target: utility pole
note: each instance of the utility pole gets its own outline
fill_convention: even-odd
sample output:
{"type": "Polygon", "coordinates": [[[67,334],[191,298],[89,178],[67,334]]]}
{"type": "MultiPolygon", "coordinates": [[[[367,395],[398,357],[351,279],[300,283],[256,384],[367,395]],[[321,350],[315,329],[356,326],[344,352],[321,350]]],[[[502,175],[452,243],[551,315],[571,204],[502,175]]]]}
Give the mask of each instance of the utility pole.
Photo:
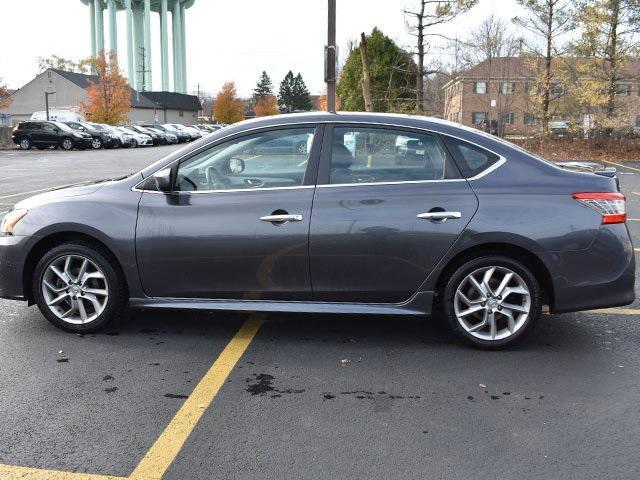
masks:
{"type": "Polygon", "coordinates": [[[141,45],[140,50],[141,61],[140,63],[141,69],[136,72],[142,76],[142,92],[147,91],[147,73],[149,73],[152,71],[146,69],[146,62],[145,47],[141,45]]]}
{"type": "Polygon", "coordinates": [[[46,92],[44,93],[45,97],[45,102],[46,116],[46,120],[48,121],[50,120],[49,109],[49,102],[48,97],[51,95],[55,94],[57,92],[46,92]]]}
{"type": "Polygon", "coordinates": [[[328,42],[326,52],[325,80],[327,85],[327,111],[335,112],[336,108],[336,0],[328,0],[328,42]]]}

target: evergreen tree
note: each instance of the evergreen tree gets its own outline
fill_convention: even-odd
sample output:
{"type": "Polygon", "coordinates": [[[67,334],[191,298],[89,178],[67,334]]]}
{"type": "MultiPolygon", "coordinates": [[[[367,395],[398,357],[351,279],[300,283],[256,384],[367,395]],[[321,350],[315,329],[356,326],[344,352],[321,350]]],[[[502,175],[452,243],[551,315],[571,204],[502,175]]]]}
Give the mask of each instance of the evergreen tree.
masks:
{"type": "Polygon", "coordinates": [[[268,74],[264,71],[263,71],[253,91],[254,92],[253,96],[255,101],[263,99],[268,96],[272,96],[274,95],[272,82],[268,74]]]}
{"type": "Polygon", "coordinates": [[[292,91],[294,106],[294,110],[303,111],[308,111],[312,109],[312,104],[309,91],[300,73],[298,73],[294,80],[292,87],[292,91]]]}
{"type": "Polygon", "coordinates": [[[278,103],[281,108],[287,112],[291,112],[295,110],[295,101],[293,91],[294,84],[295,82],[295,78],[291,69],[286,75],[280,84],[280,87],[278,97],[278,103]]]}

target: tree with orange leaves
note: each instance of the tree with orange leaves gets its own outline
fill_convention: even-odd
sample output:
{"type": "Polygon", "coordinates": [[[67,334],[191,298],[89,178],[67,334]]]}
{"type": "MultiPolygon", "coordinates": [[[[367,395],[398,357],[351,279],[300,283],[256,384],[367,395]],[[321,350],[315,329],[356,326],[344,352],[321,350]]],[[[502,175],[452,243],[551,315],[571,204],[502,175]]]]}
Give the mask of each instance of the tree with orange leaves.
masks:
{"type": "Polygon", "coordinates": [[[277,102],[276,96],[272,95],[268,95],[263,97],[256,100],[254,107],[254,111],[257,117],[276,115],[280,113],[277,102]]]}
{"type": "MultiPolygon", "coordinates": [[[[317,106],[318,110],[322,111],[326,111],[327,109],[327,96],[325,92],[324,94],[319,96],[317,100],[317,106]]],[[[341,101],[339,97],[336,97],[336,111],[339,111],[341,108],[341,101]]]]}
{"type": "Polygon", "coordinates": [[[222,123],[231,124],[245,119],[245,103],[237,97],[235,82],[226,82],[223,86],[220,92],[216,96],[213,107],[213,116],[218,122],[222,123]]]}
{"type": "Polygon", "coordinates": [[[97,58],[93,59],[92,63],[98,78],[97,82],[92,81],[87,90],[89,100],[88,104],[82,104],[82,108],[86,111],[87,118],[94,122],[115,125],[121,123],[127,119],[127,114],[131,109],[131,90],[126,79],[121,73],[118,66],[116,51],[110,51],[106,53],[102,51],[97,58]]]}
{"type": "Polygon", "coordinates": [[[10,104],[12,99],[6,86],[0,82],[0,109],[8,108],[10,104]]]}

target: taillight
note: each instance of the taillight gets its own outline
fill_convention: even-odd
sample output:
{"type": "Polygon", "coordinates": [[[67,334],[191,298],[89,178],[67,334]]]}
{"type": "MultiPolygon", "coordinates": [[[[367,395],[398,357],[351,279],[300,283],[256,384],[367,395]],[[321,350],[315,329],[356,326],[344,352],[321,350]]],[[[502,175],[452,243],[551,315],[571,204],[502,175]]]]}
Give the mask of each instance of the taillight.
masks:
{"type": "Polygon", "coordinates": [[[617,192],[596,192],[594,193],[574,193],[573,198],[588,207],[594,210],[602,215],[602,224],[610,224],[625,223],[627,216],[625,206],[625,196],[617,192]]]}

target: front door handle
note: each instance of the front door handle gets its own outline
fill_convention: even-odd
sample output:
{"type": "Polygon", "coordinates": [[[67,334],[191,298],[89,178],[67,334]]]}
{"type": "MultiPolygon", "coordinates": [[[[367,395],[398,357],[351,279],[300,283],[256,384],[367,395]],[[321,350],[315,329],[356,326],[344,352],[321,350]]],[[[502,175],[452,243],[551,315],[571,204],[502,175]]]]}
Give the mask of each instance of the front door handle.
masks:
{"type": "Polygon", "coordinates": [[[431,212],[422,213],[417,215],[417,218],[421,219],[434,220],[438,220],[457,219],[461,218],[461,212],[445,211],[433,211],[431,212]]]}
{"type": "Polygon", "coordinates": [[[261,221],[278,223],[293,222],[293,221],[298,222],[303,220],[303,216],[298,214],[274,214],[260,217],[261,221]]]}

